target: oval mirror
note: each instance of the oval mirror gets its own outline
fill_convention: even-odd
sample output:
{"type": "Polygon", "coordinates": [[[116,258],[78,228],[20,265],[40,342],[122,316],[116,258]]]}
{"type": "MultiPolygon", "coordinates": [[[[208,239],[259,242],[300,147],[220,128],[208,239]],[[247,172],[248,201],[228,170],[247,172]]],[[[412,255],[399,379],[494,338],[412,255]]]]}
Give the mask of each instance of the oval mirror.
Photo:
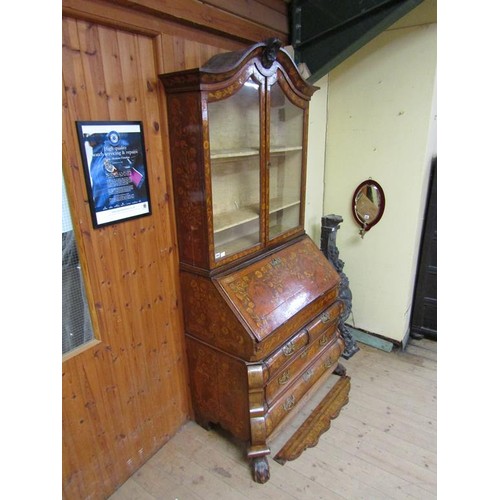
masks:
{"type": "Polygon", "coordinates": [[[369,179],[361,183],[355,190],[352,201],[352,211],[357,223],[361,226],[361,234],[363,234],[371,229],[374,225],[378,223],[382,216],[385,208],[385,196],[381,186],[373,180],[369,179]]]}

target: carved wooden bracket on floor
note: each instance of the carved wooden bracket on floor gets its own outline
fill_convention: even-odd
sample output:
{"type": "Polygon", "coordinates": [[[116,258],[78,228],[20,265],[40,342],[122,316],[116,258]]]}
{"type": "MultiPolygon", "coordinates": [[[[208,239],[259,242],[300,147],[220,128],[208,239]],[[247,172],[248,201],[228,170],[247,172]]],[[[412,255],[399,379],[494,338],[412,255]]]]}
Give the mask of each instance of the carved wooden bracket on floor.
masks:
{"type": "Polygon", "coordinates": [[[300,456],[305,449],[316,446],[321,435],[329,429],[331,420],[338,416],[342,408],[348,401],[348,396],[350,388],[350,376],[343,376],[339,380],[332,388],[320,403],[275,456],[274,460],[283,465],[288,461],[294,460],[300,456]]]}

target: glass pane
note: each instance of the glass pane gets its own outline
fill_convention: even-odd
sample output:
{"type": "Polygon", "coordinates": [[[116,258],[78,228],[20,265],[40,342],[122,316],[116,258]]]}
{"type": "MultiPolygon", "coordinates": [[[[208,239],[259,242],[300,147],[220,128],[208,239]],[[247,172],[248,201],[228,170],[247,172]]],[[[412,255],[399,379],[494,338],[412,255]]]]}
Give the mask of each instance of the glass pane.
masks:
{"type": "Polygon", "coordinates": [[[81,269],[66,194],[65,184],[63,180],[62,189],[62,353],[64,354],[94,339],[94,335],[91,322],[81,269]]]}
{"type": "Polygon", "coordinates": [[[300,222],[300,214],[302,159],[303,127],[304,110],[291,103],[277,82],[271,87],[270,100],[271,107],[270,130],[270,167],[269,171],[270,195],[270,211],[269,234],[270,239],[299,226],[300,222]]]}
{"type": "Polygon", "coordinates": [[[245,250],[260,243],[260,108],[259,85],[248,80],[238,92],[229,98],[208,104],[212,181],[212,194],[215,259],[220,259],[237,252],[245,250]]]}

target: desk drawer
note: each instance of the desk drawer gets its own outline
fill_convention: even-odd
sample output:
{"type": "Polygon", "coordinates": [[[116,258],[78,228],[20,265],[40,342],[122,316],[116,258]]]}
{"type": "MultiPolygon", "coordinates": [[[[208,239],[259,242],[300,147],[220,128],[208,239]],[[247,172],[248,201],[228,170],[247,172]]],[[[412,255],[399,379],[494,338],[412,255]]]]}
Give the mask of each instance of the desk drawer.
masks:
{"type": "Polygon", "coordinates": [[[311,344],[304,347],[278,372],[275,375],[267,384],[265,390],[267,403],[271,404],[276,397],[278,395],[293,383],[307,365],[309,365],[319,352],[329,349],[331,343],[335,341],[340,335],[335,325],[325,331],[322,335],[311,344]]]}
{"type": "Polygon", "coordinates": [[[342,301],[337,301],[327,308],[311,322],[306,327],[311,342],[319,336],[326,330],[332,327],[336,327],[338,323],[344,307],[342,301]]]}
{"type": "Polygon", "coordinates": [[[265,417],[266,433],[269,436],[278,425],[299,403],[301,399],[320,377],[328,370],[333,371],[345,346],[343,339],[339,337],[333,341],[329,347],[319,353],[310,364],[293,382],[289,389],[282,393],[270,407],[265,417]]]}
{"type": "Polygon", "coordinates": [[[285,366],[293,360],[297,355],[300,352],[306,347],[309,341],[309,335],[306,329],[304,329],[294,336],[279,349],[266,359],[263,361],[266,368],[267,376],[267,380],[269,380],[276,376],[282,369],[285,366]]]}
{"type": "Polygon", "coordinates": [[[296,334],[272,354],[263,361],[266,368],[266,380],[270,380],[297,356],[302,355],[302,351],[306,346],[311,344],[327,330],[335,332],[343,309],[343,302],[337,301],[327,308],[296,334]]]}

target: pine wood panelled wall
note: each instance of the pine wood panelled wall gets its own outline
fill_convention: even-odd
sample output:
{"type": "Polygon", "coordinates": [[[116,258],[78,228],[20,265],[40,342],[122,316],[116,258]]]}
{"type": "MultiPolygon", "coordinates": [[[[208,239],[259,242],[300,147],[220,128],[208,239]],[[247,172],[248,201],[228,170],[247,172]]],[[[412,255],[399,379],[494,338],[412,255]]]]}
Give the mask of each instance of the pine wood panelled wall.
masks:
{"type": "MultiPolygon", "coordinates": [[[[220,35],[226,39],[236,40],[248,45],[253,42],[276,36],[284,42],[288,42],[288,20],[286,3],[281,0],[213,0],[204,1],[196,0],[63,0],[63,14],[95,21],[144,33],[155,34],[155,30],[165,21],[170,21],[172,25],[194,27],[204,31],[220,35]],[[224,4],[224,9],[219,8],[217,4],[224,4]],[[144,18],[149,21],[143,23],[144,18]]],[[[157,32],[169,33],[161,29],[157,32]]]]}
{"type": "Polygon", "coordinates": [[[177,248],[171,185],[165,99],[157,77],[161,73],[200,66],[216,53],[240,48],[270,36],[287,37],[285,3],[279,0],[237,1],[214,0],[202,3],[194,0],[162,1],[149,0],[139,1],[63,0],[62,40],[63,44],[63,170],[92,318],[97,340],[65,356],[62,364],[63,422],[63,494],[66,499],[106,498],[165,443],[191,415],[179,288],[177,248]],[[90,216],[75,125],[76,120],[139,120],[143,123],[152,211],[152,215],[94,230],[90,216]]]}

